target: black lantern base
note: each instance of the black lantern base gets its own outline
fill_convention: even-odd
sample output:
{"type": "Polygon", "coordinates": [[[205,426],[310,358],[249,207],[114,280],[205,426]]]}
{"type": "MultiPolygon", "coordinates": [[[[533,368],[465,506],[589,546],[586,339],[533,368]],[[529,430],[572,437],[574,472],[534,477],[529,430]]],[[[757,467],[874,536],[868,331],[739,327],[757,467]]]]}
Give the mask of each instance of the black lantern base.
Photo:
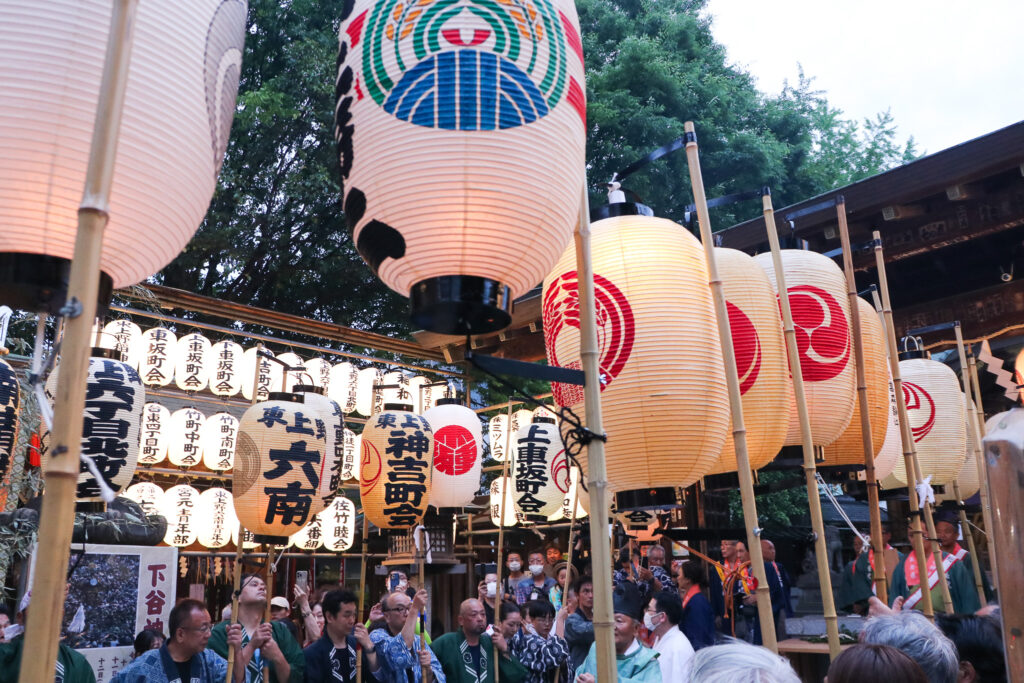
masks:
{"type": "Polygon", "coordinates": [[[679,502],[676,493],[676,489],[671,487],[651,488],[616,492],[615,497],[616,511],[621,512],[629,510],[647,510],[673,508],[678,506],[679,502]]]}
{"type": "Polygon", "coordinates": [[[269,535],[253,534],[251,538],[253,542],[278,546],[281,545],[286,545],[289,541],[289,536],[279,536],[269,535]]]}
{"type": "Polygon", "coordinates": [[[512,300],[510,288],[494,280],[473,276],[444,276],[425,280],[414,284],[410,293],[411,317],[414,323],[423,329],[442,334],[467,335],[495,332],[505,328],[511,323],[512,300]]]}
{"type": "MultiPolygon", "coordinates": [[[[63,258],[37,254],[12,252],[0,252],[0,302],[14,308],[53,315],[57,315],[66,302],[71,261],[63,258]]],[[[105,314],[112,295],[112,277],[101,272],[97,302],[97,315],[105,314]]]]}

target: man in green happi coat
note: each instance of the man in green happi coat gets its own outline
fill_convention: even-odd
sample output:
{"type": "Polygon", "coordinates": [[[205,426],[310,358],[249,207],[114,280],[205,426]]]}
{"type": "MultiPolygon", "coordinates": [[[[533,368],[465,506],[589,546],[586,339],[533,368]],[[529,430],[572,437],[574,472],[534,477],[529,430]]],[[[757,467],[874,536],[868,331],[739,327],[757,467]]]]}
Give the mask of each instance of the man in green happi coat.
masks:
{"type": "Polygon", "coordinates": [[[500,678],[503,683],[520,683],[526,679],[528,671],[524,666],[510,657],[507,643],[499,630],[495,630],[493,637],[486,635],[486,615],[483,603],[476,599],[469,599],[461,602],[458,620],[459,628],[434,640],[431,647],[442,666],[447,683],[495,683],[494,649],[496,645],[498,652],[497,666],[500,672],[500,678]]]}

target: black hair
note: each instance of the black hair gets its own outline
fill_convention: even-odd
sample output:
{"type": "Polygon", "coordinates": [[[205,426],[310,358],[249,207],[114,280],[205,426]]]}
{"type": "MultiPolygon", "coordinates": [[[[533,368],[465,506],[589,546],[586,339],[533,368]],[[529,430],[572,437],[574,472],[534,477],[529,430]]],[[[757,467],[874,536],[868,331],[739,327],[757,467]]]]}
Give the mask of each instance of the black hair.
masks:
{"type": "Polygon", "coordinates": [[[499,607],[499,622],[504,622],[512,613],[520,614],[521,610],[518,604],[512,601],[502,601],[499,607]]]}
{"type": "Polygon", "coordinates": [[[527,560],[531,555],[538,554],[542,556],[542,557],[546,557],[546,548],[534,548],[527,553],[527,560]]]}
{"type": "Polygon", "coordinates": [[[936,614],[936,624],[940,629],[955,645],[961,662],[970,662],[981,680],[986,682],[1005,683],[1006,679],[1005,662],[1000,621],[990,616],[936,614]]]}
{"type": "Polygon", "coordinates": [[[666,591],[661,591],[654,594],[651,599],[654,601],[657,611],[664,613],[669,621],[672,625],[678,625],[682,622],[683,616],[683,612],[681,602],[678,596],[666,591]]]}
{"type": "Polygon", "coordinates": [[[555,617],[555,610],[552,604],[546,600],[533,600],[526,603],[526,611],[530,619],[549,617],[555,617]]]}
{"type": "Polygon", "coordinates": [[[323,597],[321,603],[322,610],[325,616],[328,614],[335,618],[340,610],[342,604],[357,604],[358,600],[354,593],[350,591],[341,589],[337,589],[328,592],[323,597]]]}
{"type": "Polygon", "coordinates": [[[573,590],[577,596],[580,594],[582,588],[585,584],[589,584],[593,586],[593,579],[591,576],[584,574],[577,579],[573,584],[573,590]]]}
{"type": "Polygon", "coordinates": [[[695,585],[702,586],[706,585],[707,581],[704,569],[703,563],[697,560],[689,560],[681,564],[680,572],[682,576],[695,585]]]}
{"type": "Polygon", "coordinates": [[[186,627],[184,625],[189,621],[191,614],[194,610],[207,611],[206,605],[201,601],[189,598],[184,598],[177,603],[171,610],[168,621],[168,628],[171,638],[175,637],[178,629],[186,627]]]}
{"type": "Polygon", "coordinates": [[[160,632],[150,629],[144,629],[138,633],[134,640],[134,654],[137,657],[152,649],[154,644],[159,641],[167,641],[166,636],[160,632]]]}

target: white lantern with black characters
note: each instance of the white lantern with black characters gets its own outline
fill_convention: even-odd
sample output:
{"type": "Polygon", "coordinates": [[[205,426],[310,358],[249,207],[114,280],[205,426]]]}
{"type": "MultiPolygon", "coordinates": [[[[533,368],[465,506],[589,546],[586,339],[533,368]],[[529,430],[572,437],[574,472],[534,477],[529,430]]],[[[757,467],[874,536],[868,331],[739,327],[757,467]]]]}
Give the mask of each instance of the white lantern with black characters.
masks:
{"type": "Polygon", "coordinates": [[[291,545],[300,550],[306,550],[311,551],[316,550],[322,547],[324,542],[323,523],[322,516],[325,511],[322,511],[313,518],[311,522],[302,529],[291,536],[289,540],[291,545]]]}
{"type": "Polygon", "coordinates": [[[178,410],[171,414],[169,430],[170,434],[167,453],[168,460],[172,465],[180,467],[192,467],[198,464],[202,458],[201,448],[203,427],[206,419],[204,414],[195,407],[187,407],[178,410]]]}
{"type": "Polygon", "coordinates": [[[243,347],[232,340],[223,340],[213,345],[207,355],[208,373],[208,381],[211,392],[219,397],[229,397],[237,395],[243,386],[243,347]]]}
{"type": "Polygon", "coordinates": [[[361,456],[361,435],[357,435],[351,430],[345,427],[344,432],[344,441],[341,474],[342,481],[355,479],[359,479],[361,456]]]}
{"type": "Polygon", "coordinates": [[[0,484],[7,477],[11,468],[19,422],[20,385],[16,372],[6,361],[0,358],[0,484]]]}
{"type": "Polygon", "coordinates": [[[158,386],[163,387],[169,385],[173,379],[175,367],[175,355],[177,348],[177,336],[168,329],[161,327],[149,329],[142,333],[138,373],[146,386],[158,386]]]}
{"type": "Polygon", "coordinates": [[[209,375],[209,367],[208,360],[212,348],[209,339],[196,331],[180,338],[177,343],[175,369],[175,382],[179,389],[190,392],[201,391],[207,387],[209,375]]]}
{"type": "Polygon", "coordinates": [[[139,505],[147,515],[163,515],[163,507],[164,491],[157,484],[150,482],[140,482],[129,486],[124,492],[122,496],[139,504],[139,505]]]}
{"type": "Polygon", "coordinates": [[[142,332],[138,325],[128,319],[119,319],[108,322],[103,328],[103,333],[101,337],[100,346],[106,348],[113,348],[120,352],[125,362],[134,368],[138,368],[143,349],[142,340],[142,332]]]}
{"type": "Polygon", "coordinates": [[[341,362],[331,367],[330,378],[327,395],[341,406],[344,413],[349,414],[357,410],[357,368],[349,362],[341,362]]]}
{"type": "Polygon", "coordinates": [[[324,505],[328,504],[339,490],[342,483],[342,469],[344,458],[344,416],[338,403],[324,395],[324,390],[317,386],[300,384],[295,386],[293,391],[303,397],[304,404],[313,408],[319,412],[321,423],[325,430],[326,444],[324,461],[321,470],[319,493],[324,505]]]}
{"type": "Polygon", "coordinates": [[[305,361],[304,366],[309,380],[316,386],[324,390],[329,396],[329,391],[332,367],[328,361],[321,357],[317,357],[305,361]]]}
{"type": "Polygon", "coordinates": [[[323,544],[326,549],[333,552],[342,552],[352,548],[355,536],[355,529],[356,509],[354,503],[343,496],[337,496],[327,508],[319,514],[323,531],[323,544]]]}
{"type": "Polygon", "coordinates": [[[500,462],[504,462],[506,450],[515,445],[511,443],[510,437],[509,422],[509,416],[503,412],[489,419],[488,428],[488,432],[490,448],[490,457],[500,462]]]}
{"type": "Polygon", "coordinates": [[[355,410],[364,416],[369,417],[378,413],[383,409],[382,391],[377,387],[384,384],[384,370],[373,367],[361,369],[357,372],[356,389],[356,403],[355,410]]]}
{"type": "Polygon", "coordinates": [[[197,537],[197,506],[199,502],[199,491],[189,485],[178,485],[167,490],[164,495],[162,507],[162,513],[167,521],[167,530],[163,541],[169,545],[180,547],[186,547],[195,542],[197,537]]]}
{"type": "Polygon", "coordinates": [[[287,365],[290,369],[280,368],[284,374],[284,391],[292,391],[294,386],[302,384],[310,384],[309,378],[306,371],[304,360],[299,356],[293,352],[285,352],[277,356],[278,360],[287,365]]]}
{"type": "Polygon", "coordinates": [[[219,412],[206,418],[201,431],[201,444],[203,463],[208,469],[216,471],[224,471],[232,469],[234,462],[234,458],[239,426],[239,420],[228,412],[219,412]]]}
{"type": "Polygon", "coordinates": [[[516,510],[526,521],[544,521],[560,509],[565,495],[569,491],[570,471],[560,433],[553,419],[540,416],[537,421],[520,427],[516,434],[515,449],[512,453],[511,467],[514,499],[516,510]]]}
{"type": "Polygon", "coordinates": [[[265,356],[274,356],[273,352],[265,348],[253,347],[245,350],[243,355],[242,372],[242,394],[245,399],[252,400],[255,391],[258,400],[262,401],[267,399],[269,393],[281,390],[283,373],[281,365],[271,360],[265,356]],[[263,354],[258,358],[258,351],[263,354]]]}
{"type": "Polygon", "coordinates": [[[142,413],[140,433],[140,448],[138,460],[138,464],[145,465],[154,465],[160,463],[166,458],[170,431],[170,423],[171,415],[167,408],[157,402],[145,403],[142,413]]]}
{"type": "Polygon", "coordinates": [[[197,499],[195,522],[196,536],[199,543],[208,548],[220,548],[231,542],[233,529],[236,533],[238,524],[235,516],[231,493],[224,488],[214,487],[202,492],[197,499]]]}

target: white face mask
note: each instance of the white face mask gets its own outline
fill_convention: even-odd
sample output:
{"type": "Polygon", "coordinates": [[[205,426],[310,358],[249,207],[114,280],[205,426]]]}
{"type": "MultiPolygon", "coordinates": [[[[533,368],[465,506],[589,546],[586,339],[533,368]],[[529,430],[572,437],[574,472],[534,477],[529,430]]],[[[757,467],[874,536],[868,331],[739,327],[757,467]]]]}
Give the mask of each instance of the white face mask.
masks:
{"type": "Polygon", "coordinates": [[[408,584],[407,580],[400,580],[398,584],[398,589],[403,590],[408,586],[408,584]]]}
{"type": "Polygon", "coordinates": [[[494,581],[490,581],[486,583],[486,592],[487,596],[492,598],[496,595],[497,583],[494,581]]]}
{"type": "Polygon", "coordinates": [[[659,626],[654,623],[654,615],[648,612],[645,612],[643,620],[644,625],[649,631],[653,631],[659,626]]]}
{"type": "Polygon", "coordinates": [[[533,564],[528,567],[533,575],[537,576],[543,573],[543,564],[533,564]]]}
{"type": "Polygon", "coordinates": [[[511,571],[517,572],[521,569],[522,565],[520,561],[510,561],[508,566],[511,571]]]}

